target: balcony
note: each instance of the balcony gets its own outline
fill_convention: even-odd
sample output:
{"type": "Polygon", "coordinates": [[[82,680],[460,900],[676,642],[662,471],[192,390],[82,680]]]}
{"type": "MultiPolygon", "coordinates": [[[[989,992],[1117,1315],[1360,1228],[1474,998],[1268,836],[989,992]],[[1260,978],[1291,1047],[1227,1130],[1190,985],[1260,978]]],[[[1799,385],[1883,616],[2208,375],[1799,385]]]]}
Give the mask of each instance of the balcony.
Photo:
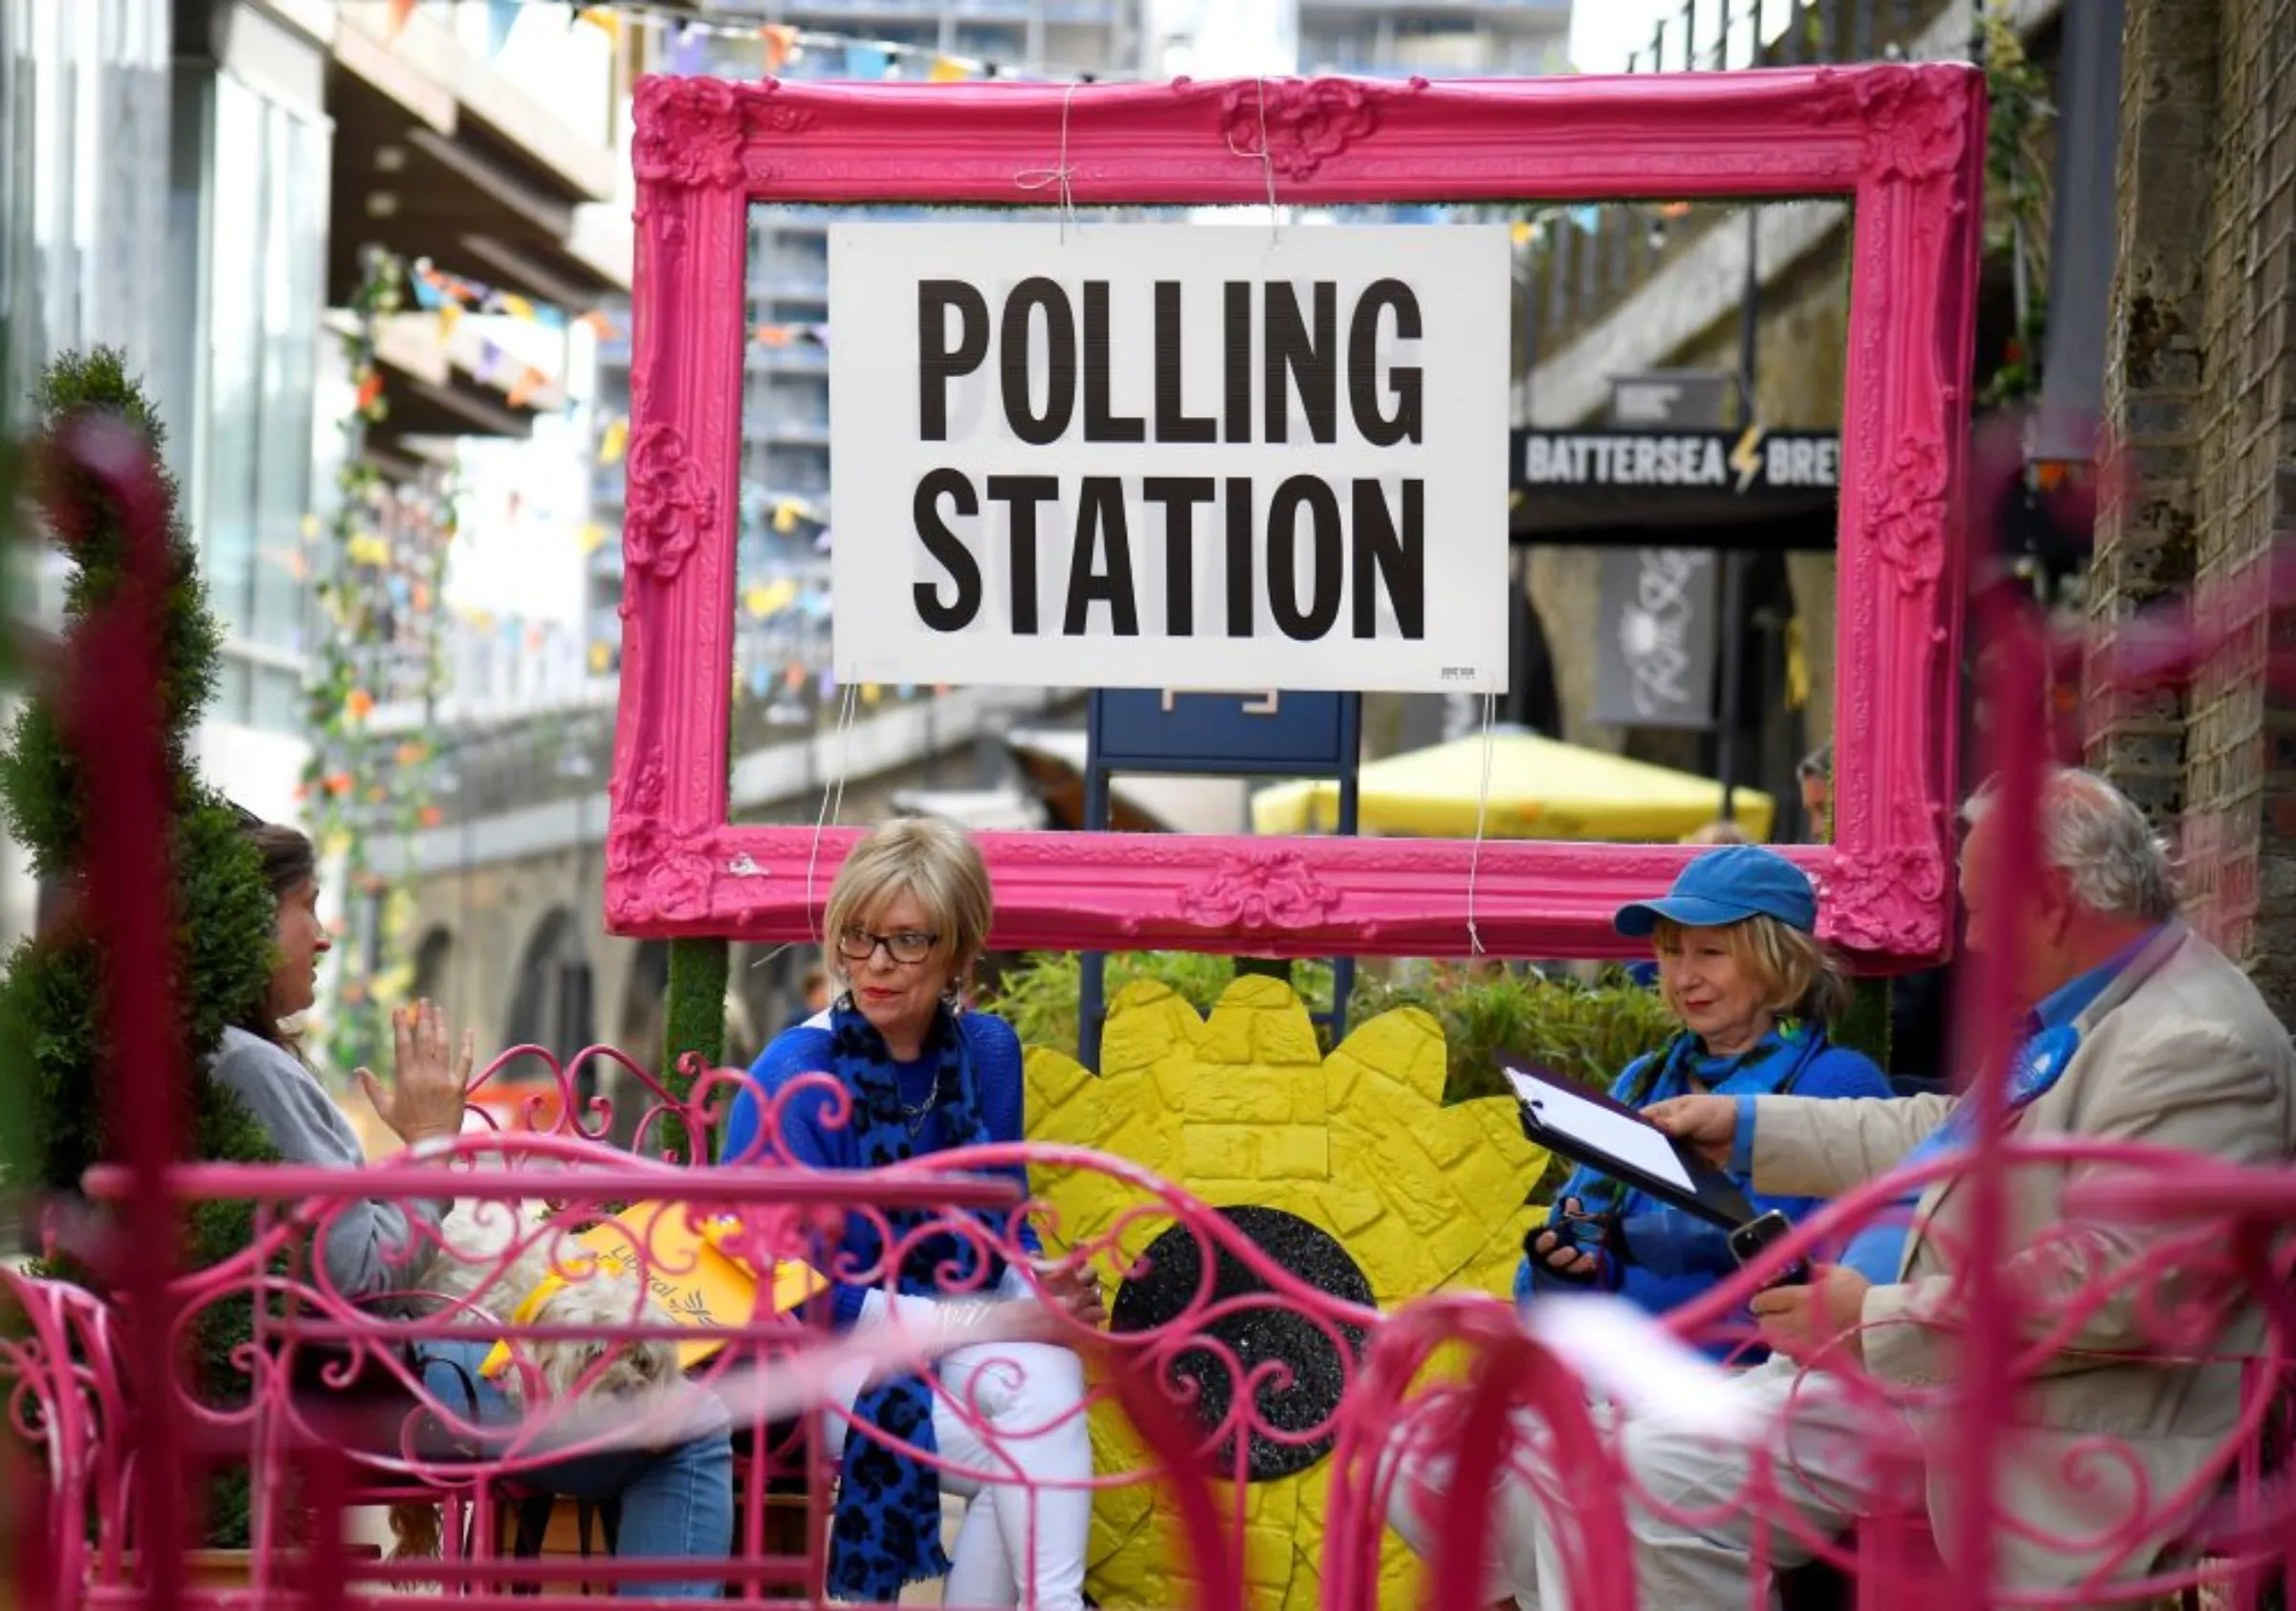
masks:
{"type": "Polygon", "coordinates": [[[567,395],[562,382],[507,357],[470,321],[459,321],[443,340],[435,317],[411,313],[378,320],[375,332],[375,361],[387,408],[385,419],[367,433],[367,452],[390,468],[402,468],[418,459],[433,456],[427,443],[468,434],[521,439],[530,435],[537,416],[564,409],[567,395]]]}
{"type": "Polygon", "coordinates": [[[438,18],[418,9],[394,33],[386,6],[362,0],[342,6],[329,50],[327,101],[335,125],[329,275],[330,301],[344,303],[360,280],[359,248],[372,243],[408,258],[425,256],[536,300],[577,311],[628,292],[633,250],[629,222],[616,207],[617,153],[579,134],[438,18]]]}
{"type": "MultiPolygon", "coordinates": [[[[1880,59],[1966,57],[1970,8],[1956,0],[1731,0],[1726,9],[1702,5],[1706,23],[1726,17],[1718,47],[1711,27],[1703,28],[1694,49],[1677,12],[1630,61],[1628,70],[1680,72],[1731,68],[1824,65],[1880,59]],[[1774,36],[1755,50],[1745,23],[1759,11],[1774,36]]],[[[1558,218],[1550,220],[1544,248],[1534,250],[1529,263],[1532,350],[1545,361],[1626,304],[1654,277],[1687,257],[1720,223],[1744,216],[1733,205],[1700,205],[1669,219],[1656,232],[1647,207],[1601,208],[1588,231],[1558,218]]],[[[1827,204],[1765,210],[1788,217],[1782,227],[1804,232],[1825,227],[1827,204]]],[[[1761,256],[1766,275],[1780,261],[1775,246],[1766,246],[1761,256]]]]}
{"type": "Polygon", "coordinates": [[[1352,14],[1358,17],[1432,18],[1503,17],[1508,19],[1553,18],[1557,26],[1566,26],[1571,12],[1571,0],[1297,0],[1302,18],[1321,13],[1352,14]]]}
{"type": "Polygon", "coordinates": [[[828,354],[821,346],[807,341],[792,341],[782,346],[757,346],[752,348],[748,360],[751,365],[783,372],[827,375],[828,363],[828,354]]]}
{"type": "Polygon", "coordinates": [[[818,20],[835,19],[841,21],[863,18],[937,17],[943,8],[942,0],[799,0],[783,8],[783,20],[804,27],[818,20]]]}
{"type": "Polygon", "coordinates": [[[826,449],[829,443],[829,423],[826,417],[786,414],[781,415],[750,416],[743,421],[743,440],[774,444],[788,444],[826,449]]]}
{"type": "Polygon", "coordinates": [[[825,305],[829,298],[826,268],[818,277],[798,274],[781,274],[751,280],[747,289],[753,298],[762,296],[777,301],[825,305]]]}

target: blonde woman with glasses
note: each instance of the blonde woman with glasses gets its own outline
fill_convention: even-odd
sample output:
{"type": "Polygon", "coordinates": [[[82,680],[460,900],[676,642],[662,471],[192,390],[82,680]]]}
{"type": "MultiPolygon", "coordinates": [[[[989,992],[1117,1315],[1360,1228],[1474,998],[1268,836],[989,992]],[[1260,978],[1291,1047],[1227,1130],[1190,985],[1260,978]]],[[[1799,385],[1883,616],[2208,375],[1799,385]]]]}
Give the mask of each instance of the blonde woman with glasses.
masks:
{"type": "MultiPolygon", "coordinates": [[[[908,1306],[1008,1302],[1041,1308],[1045,1341],[959,1347],[937,1363],[938,1388],[915,1376],[866,1383],[824,1422],[829,1456],[843,1459],[833,1530],[828,1590],[837,1599],[890,1603],[906,1584],[946,1576],[945,1603],[1075,1611],[1081,1607],[1093,1468],[1080,1360],[1052,1340],[1078,1323],[1096,1327],[1105,1317],[1099,1286],[1087,1274],[1037,1264],[1033,1282],[999,1258],[984,1260],[951,1232],[920,1237],[929,1216],[850,1214],[833,1264],[869,1281],[835,1283],[828,1296],[837,1327],[867,1327],[908,1306]],[[969,1501],[953,1553],[940,1545],[941,1490],[969,1501]],[[908,1248],[897,1270],[882,1269],[883,1227],[908,1248]]],[[[964,983],[986,940],[994,910],[989,878],[977,848],[959,828],[924,818],[889,822],[855,845],[832,885],[825,916],[826,948],[840,991],[828,1008],[780,1034],[760,1056],[726,1119],[718,1161],[729,1166],[785,1163],[815,1169],[870,1169],[966,1146],[1019,1142],[1024,1135],[1022,1051],[1015,1031],[999,1018],[963,1009],[964,983]],[[840,1119],[824,1075],[840,1087],[850,1110],[840,1119]]],[[[1040,1252],[1032,1228],[1023,1230],[1023,1253],[1040,1252]]]]}

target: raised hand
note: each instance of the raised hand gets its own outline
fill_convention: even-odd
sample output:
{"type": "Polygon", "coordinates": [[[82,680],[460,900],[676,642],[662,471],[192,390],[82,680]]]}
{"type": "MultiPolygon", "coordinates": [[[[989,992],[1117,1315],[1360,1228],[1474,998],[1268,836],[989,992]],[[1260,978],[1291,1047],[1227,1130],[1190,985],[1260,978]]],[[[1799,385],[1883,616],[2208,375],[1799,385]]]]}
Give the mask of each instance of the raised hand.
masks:
{"type": "Polygon", "coordinates": [[[466,1029],[458,1053],[450,1050],[450,1034],[438,1006],[427,998],[391,1011],[394,1044],[392,1081],[386,1086],[364,1066],[355,1072],[377,1115],[408,1144],[453,1137],[461,1131],[475,1052],[475,1032],[466,1029]]]}

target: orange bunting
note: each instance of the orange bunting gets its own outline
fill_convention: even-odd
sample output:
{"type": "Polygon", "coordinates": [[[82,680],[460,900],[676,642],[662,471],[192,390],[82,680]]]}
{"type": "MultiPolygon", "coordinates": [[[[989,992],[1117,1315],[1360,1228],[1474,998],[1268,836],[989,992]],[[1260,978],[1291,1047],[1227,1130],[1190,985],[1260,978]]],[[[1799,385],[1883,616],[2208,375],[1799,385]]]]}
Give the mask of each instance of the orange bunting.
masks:
{"type": "Polygon", "coordinates": [[[547,376],[539,368],[527,366],[509,388],[506,400],[512,408],[521,408],[531,402],[547,380],[547,376]]]}
{"type": "Polygon", "coordinates": [[[778,348],[786,346],[792,338],[792,331],[787,325],[770,324],[761,324],[754,330],[754,339],[760,344],[769,347],[778,348]]]}
{"type": "Polygon", "coordinates": [[[778,73],[790,59],[798,40],[799,31],[795,26],[786,24],[766,24],[759,30],[764,45],[764,67],[767,74],[778,73]]]}
{"type": "Polygon", "coordinates": [[[399,36],[416,8],[417,0],[390,0],[387,17],[387,37],[393,41],[399,36]]]}
{"type": "Polygon", "coordinates": [[[592,310],[580,316],[574,322],[579,326],[588,329],[600,340],[610,340],[615,333],[613,321],[605,310],[592,310]]]}
{"type": "Polygon", "coordinates": [[[362,410],[369,409],[381,397],[384,387],[384,382],[380,372],[369,367],[363,376],[359,384],[356,400],[358,408],[362,410]]]}

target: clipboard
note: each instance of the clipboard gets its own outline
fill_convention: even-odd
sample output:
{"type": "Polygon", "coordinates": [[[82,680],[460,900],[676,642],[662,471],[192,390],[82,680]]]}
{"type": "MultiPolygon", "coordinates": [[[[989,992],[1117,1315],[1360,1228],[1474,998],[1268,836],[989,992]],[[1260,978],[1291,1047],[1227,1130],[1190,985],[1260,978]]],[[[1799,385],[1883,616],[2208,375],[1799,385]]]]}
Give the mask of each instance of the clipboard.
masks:
{"type": "Polygon", "coordinates": [[[1755,1218],[1754,1208],[1736,1183],[1691,1149],[1680,1145],[1637,1112],[1574,1081],[1505,1060],[1500,1070],[1522,1108],[1528,1131],[1535,1142],[1599,1173],[1626,1183],[1720,1228],[1734,1230],[1755,1218]]]}

